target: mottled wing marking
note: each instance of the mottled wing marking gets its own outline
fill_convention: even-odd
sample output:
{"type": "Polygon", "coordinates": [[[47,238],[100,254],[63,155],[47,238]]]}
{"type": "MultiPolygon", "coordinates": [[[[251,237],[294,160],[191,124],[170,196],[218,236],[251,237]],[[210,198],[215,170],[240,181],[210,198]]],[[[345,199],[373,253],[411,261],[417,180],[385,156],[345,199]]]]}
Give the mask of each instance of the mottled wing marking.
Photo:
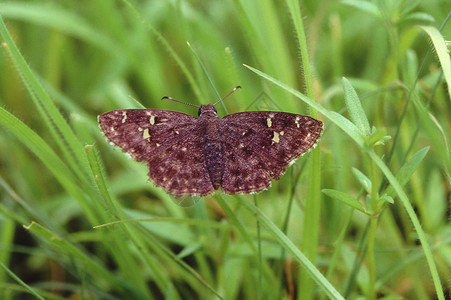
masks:
{"type": "Polygon", "coordinates": [[[143,109],[131,109],[129,110],[115,110],[101,114],[98,119],[99,126],[109,141],[118,146],[138,161],[142,161],[146,160],[148,156],[157,151],[158,147],[164,143],[172,144],[182,137],[191,133],[196,124],[197,119],[190,115],[178,112],[161,110],[143,109]],[[185,133],[179,135],[178,132],[185,133]]]}
{"type": "Polygon", "coordinates": [[[158,185],[173,195],[180,196],[188,194],[204,196],[211,193],[215,190],[213,186],[207,169],[205,163],[204,144],[203,137],[196,132],[192,132],[191,135],[183,139],[178,139],[177,143],[165,147],[159,153],[148,158],[149,168],[149,177],[158,185]]]}
{"type": "Polygon", "coordinates": [[[162,187],[170,193],[177,195],[189,194],[205,195],[214,191],[205,164],[203,134],[198,125],[196,118],[190,115],[178,112],[162,110],[142,109],[133,109],[129,110],[117,110],[104,113],[99,116],[98,121],[100,127],[109,141],[118,146],[128,153],[137,161],[147,161],[149,170],[149,176],[157,185],[162,187]]]}
{"type": "Polygon", "coordinates": [[[225,116],[222,120],[223,131],[226,135],[223,148],[224,152],[225,168],[222,183],[223,190],[228,193],[247,192],[257,192],[269,186],[271,177],[277,181],[292,161],[315,146],[323,128],[322,122],[306,116],[280,112],[254,111],[256,112],[241,112],[225,116]]]}

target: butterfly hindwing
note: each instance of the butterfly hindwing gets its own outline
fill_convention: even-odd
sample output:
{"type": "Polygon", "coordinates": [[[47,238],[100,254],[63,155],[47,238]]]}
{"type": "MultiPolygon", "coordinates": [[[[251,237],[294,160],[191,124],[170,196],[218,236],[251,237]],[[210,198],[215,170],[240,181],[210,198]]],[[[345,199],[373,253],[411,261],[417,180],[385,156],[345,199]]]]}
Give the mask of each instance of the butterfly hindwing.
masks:
{"type": "Polygon", "coordinates": [[[203,196],[213,192],[215,190],[212,184],[205,162],[205,157],[203,136],[198,131],[194,130],[190,135],[183,139],[179,139],[176,143],[166,147],[157,153],[159,155],[154,155],[148,158],[149,176],[155,184],[161,187],[170,193],[177,196],[181,196],[186,194],[203,196]]]}

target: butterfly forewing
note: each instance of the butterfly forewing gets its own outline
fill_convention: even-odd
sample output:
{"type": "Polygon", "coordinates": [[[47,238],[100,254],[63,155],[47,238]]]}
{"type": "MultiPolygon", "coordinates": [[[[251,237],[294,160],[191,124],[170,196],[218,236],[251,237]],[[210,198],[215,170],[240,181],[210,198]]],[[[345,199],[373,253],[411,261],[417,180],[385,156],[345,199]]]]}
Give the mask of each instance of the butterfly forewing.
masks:
{"type": "Polygon", "coordinates": [[[229,193],[235,190],[243,190],[247,186],[251,192],[262,190],[270,185],[270,176],[277,181],[292,161],[307,151],[314,147],[322,131],[322,122],[306,116],[280,112],[262,111],[255,112],[244,112],[228,115],[223,118],[223,130],[227,135],[224,144],[224,151],[226,160],[224,174],[230,174],[230,178],[224,175],[222,185],[224,190],[229,193]],[[244,170],[240,175],[236,169],[244,170]]]}
{"type": "Polygon", "coordinates": [[[206,171],[203,147],[203,133],[196,124],[198,119],[190,115],[172,111],[145,109],[132,109],[128,110],[118,110],[107,112],[99,116],[99,123],[100,127],[109,141],[118,146],[138,161],[147,161],[149,169],[149,176],[157,185],[162,187],[169,192],[176,195],[190,194],[205,195],[213,191],[213,187],[206,171]]]}
{"type": "Polygon", "coordinates": [[[145,161],[149,155],[162,150],[161,146],[167,147],[181,139],[184,139],[191,131],[195,125],[196,118],[190,115],[178,112],[161,110],[145,109],[131,109],[127,110],[116,110],[104,113],[100,115],[98,121],[100,127],[109,141],[120,147],[138,161],[145,161]]]}

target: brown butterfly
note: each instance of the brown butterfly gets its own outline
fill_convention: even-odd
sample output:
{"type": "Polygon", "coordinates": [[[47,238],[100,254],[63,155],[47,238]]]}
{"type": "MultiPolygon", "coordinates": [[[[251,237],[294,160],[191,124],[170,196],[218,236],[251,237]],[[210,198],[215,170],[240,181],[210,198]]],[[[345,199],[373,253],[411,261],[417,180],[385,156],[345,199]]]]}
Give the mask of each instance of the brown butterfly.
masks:
{"type": "MultiPolygon", "coordinates": [[[[177,196],[190,195],[207,195],[221,187],[224,192],[229,194],[258,192],[270,186],[271,178],[277,181],[294,160],[314,147],[323,129],[323,122],[307,116],[275,111],[255,111],[234,113],[219,119],[215,106],[219,101],[214,104],[201,105],[199,109],[199,118],[180,112],[151,109],[137,109],[115,110],[103,113],[98,118],[99,125],[108,140],[130,154],[134,159],[148,163],[149,176],[156,185],[161,187],[169,193],[177,196]]],[[[162,97],[169,99],[178,101],[169,97],[162,97]]],[[[226,97],[236,90],[239,86],[230,93],[226,97]]]]}

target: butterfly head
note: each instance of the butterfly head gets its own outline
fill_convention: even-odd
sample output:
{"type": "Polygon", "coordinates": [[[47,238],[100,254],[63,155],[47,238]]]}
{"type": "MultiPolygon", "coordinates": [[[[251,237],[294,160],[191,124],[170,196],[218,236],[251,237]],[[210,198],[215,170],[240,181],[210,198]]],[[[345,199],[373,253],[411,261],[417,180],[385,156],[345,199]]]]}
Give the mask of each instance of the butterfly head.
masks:
{"type": "Polygon", "coordinates": [[[208,104],[206,105],[201,105],[198,112],[199,117],[203,116],[204,117],[215,117],[217,116],[217,112],[213,105],[212,104],[208,104]]]}

